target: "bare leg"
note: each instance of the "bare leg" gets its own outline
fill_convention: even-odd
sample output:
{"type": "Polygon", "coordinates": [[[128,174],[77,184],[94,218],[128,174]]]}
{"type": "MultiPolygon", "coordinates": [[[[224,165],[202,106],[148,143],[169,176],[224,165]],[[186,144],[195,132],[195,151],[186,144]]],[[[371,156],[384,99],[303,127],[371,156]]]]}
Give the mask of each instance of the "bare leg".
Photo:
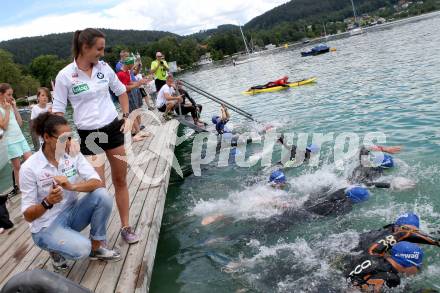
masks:
{"type": "Polygon", "coordinates": [[[10,160],[13,168],[13,170],[15,182],[16,185],[19,186],[19,179],[20,163],[20,157],[18,157],[10,160]]]}
{"type": "Polygon", "coordinates": [[[86,156],[86,158],[93,167],[100,177],[102,182],[102,187],[106,187],[105,168],[105,158],[103,154],[99,154],[99,155],[86,156]]]}
{"type": "Polygon", "coordinates": [[[110,164],[112,177],[113,182],[115,190],[115,197],[121,221],[122,227],[126,227],[129,226],[129,195],[126,178],[127,176],[127,163],[115,157],[115,155],[126,156],[124,145],[119,147],[106,151],[106,154],[110,164]]]}

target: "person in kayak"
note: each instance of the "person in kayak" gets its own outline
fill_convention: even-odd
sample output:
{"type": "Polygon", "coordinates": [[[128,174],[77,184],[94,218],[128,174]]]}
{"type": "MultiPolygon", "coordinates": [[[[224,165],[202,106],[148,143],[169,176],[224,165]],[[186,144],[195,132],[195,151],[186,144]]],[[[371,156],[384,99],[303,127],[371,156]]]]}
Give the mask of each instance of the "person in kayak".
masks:
{"type": "Polygon", "coordinates": [[[370,231],[363,233],[359,236],[359,243],[357,247],[352,250],[355,251],[361,251],[368,254],[378,256],[384,256],[397,242],[406,241],[413,243],[432,245],[436,246],[440,246],[440,240],[436,239],[425,233],[419,230],[420,226],[420,221],[418,215],[412,212],[408,212],[399,216],[394,223],[389,224],[380,229],[370,231]]]}
{"type": "Polygon", "coordinates": [[[271,81],[267,83],[264,85],[260,85],[254,86],[249,89],[249,91],[253,90],[270,88],[278,86],[285,87],[289,87],[288,82],[289,77],[287,76],[283,76],[283,77],[274,81],[271,81]]]}
{"type": "MultiPolygon", "coordinates": [[[[180,104],[181,113],[182,115],[186,115],[187,113],[191,113],[192,119],[193,117],[194,124],[200,126],[204,126],[205,124],[201,121],[199,120],[201,111],[202,111],[202,105],[196,103],[195,101],[188,93],[183,87],[182,82],[181,84],[180,80],[176,82],[177,91],[182,98],[183,100],[180,104]],[[188,99],[188,103],[187,101],[186,99],[188,99]]],[[[179,115],[179,108],[180,107],[176,106],[175,110],[179,115]]]]}
{"type": "Polygon", "coordinates": [[[401,281],[401,275],[414,275],[419,272],[423,262],[424,253],[422,249],[416,244],[405,241],[403,241],[394,245],[391,249],[390,253],[383,257],[373,256],[367,254],[355,262],[349,264],[350,269],[346,271],[345,276],[352,285],[363,292],[382,292],[384,286],[391,288],[399,286],[401,281]]]}

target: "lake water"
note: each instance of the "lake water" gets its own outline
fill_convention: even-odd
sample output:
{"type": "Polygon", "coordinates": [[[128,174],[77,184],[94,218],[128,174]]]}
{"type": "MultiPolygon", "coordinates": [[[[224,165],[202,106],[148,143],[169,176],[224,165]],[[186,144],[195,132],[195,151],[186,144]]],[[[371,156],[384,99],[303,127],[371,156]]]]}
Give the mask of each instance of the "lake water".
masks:
{"type": "MultiPolygon", "coordinates": [[[[281,212],[272,203],[278,201],[300,205],[311,192],[327,185],[338,186],[344,184],[347,172],[338,170],[333,162],[332,152],[334,141],[323,144],[320,165],[315,167],[305,165],[285,171],[291,188],[286,192],[273,190],[265,184],[272,168],[258,165],[246,168],[233,165],[218,167],[217,160],[203,166],[201,176],[190,175],[183,179],[175,175],[171,177],[150,292],[343,292],[347,285],[338,265],[338,259],[356,245],[359,233],[393,222],[397,215],[408,210],[416,211],[422,219],[421,229],[431,232],[439,231],[440,137],[440,56],[438,48],[440,44],[440,17],[421,21],[345,39],[329,42],[338,51],[316,57],[300,58],[300,50],[287,50],[278,54],[265,56],[257,61],[239,66],[214,67],[185,73],[182,78],[250,112],[260,121],[277,126],[277,131],[287,133],[308,133],[311,140],[314,133],[333,134],[335,138],[345,132],[356,133],[362,141],[367,132],[381,132],[386,135],[387,145],[401,145],[404,149],[396,155],[397,169],[386,174],[390,179],[400,176],[413,179],[417,183],[415,189],[398,192],[389,190],[373,190],[369,201],[355,206],[351,212],[345,216],[293,223],[285,229],[279,229],[276,224],[270,229],[259,232],[268,218],[281,212]],[[318,79],[316,84],[279,92],[250,96],[239,94],[250,86],[276,79],[287,74],[292,81],[315,75],[318,79]],[[217,213],[226,214],[226,219],[207,226],[200,224],[203,218],[217,213]]],[[[440,289],[440,256],[438,248],[425,246],[424,270],[414,278],[404,278],[402,286],[392,291],[407,292],[406,286],[440,289]]],[[[191,171],[191,142],[186,142],[176,148],[176,155],[187,174],[191,171]]],[[[208,122],[219,106],[207,101],[194,93],[193,97],[204,104],[203,118],[208,122]]],[[[251,129],[251,123],[232,112],[231,123],[239,130],[251,129]]],[[[247,150],[248,155],[262,152],[261,144],[251,144],[247,150]]],[[[280,154],[280,147],[276,145],[274,158],[280,154]]]]}

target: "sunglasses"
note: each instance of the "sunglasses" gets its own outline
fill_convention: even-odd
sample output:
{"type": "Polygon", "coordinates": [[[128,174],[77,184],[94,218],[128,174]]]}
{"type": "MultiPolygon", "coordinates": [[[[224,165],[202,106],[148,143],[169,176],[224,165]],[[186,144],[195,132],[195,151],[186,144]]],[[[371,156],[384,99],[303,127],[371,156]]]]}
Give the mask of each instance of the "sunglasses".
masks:
{"type": "Polygon", "coordinates": [[[72,135],[65,135],[55,136],[51,135],[51,137],[56,138],[60,143],[64,143],[68,141],[71,141],[72,139],[72,135]]]}

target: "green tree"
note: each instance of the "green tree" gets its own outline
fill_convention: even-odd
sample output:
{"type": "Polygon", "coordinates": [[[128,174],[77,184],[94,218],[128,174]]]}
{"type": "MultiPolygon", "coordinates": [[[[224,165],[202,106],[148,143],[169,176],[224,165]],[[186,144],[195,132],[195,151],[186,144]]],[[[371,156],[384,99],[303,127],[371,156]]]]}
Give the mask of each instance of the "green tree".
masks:
{"type": "Polygon", "coordinates": [[[11,84],[14,90],[16,97],[21,97],[34,94],[40,85],[36,79],[29,75],[23,74],[19,66],[12,61],[12,54],[4,50],[0,49],[0,82],[5,82],[11,84]]]}
{"type": "Polygon", "coordinates": [[[32,60],[32,61],[29,67],[31,74],[39,80],[41,85],[50,88],[51,86],[51,80],[55,80],[56,76],[60,70],[68,64],[68,61],[61,59],[54,55],[42,55],[32,60]]]}

